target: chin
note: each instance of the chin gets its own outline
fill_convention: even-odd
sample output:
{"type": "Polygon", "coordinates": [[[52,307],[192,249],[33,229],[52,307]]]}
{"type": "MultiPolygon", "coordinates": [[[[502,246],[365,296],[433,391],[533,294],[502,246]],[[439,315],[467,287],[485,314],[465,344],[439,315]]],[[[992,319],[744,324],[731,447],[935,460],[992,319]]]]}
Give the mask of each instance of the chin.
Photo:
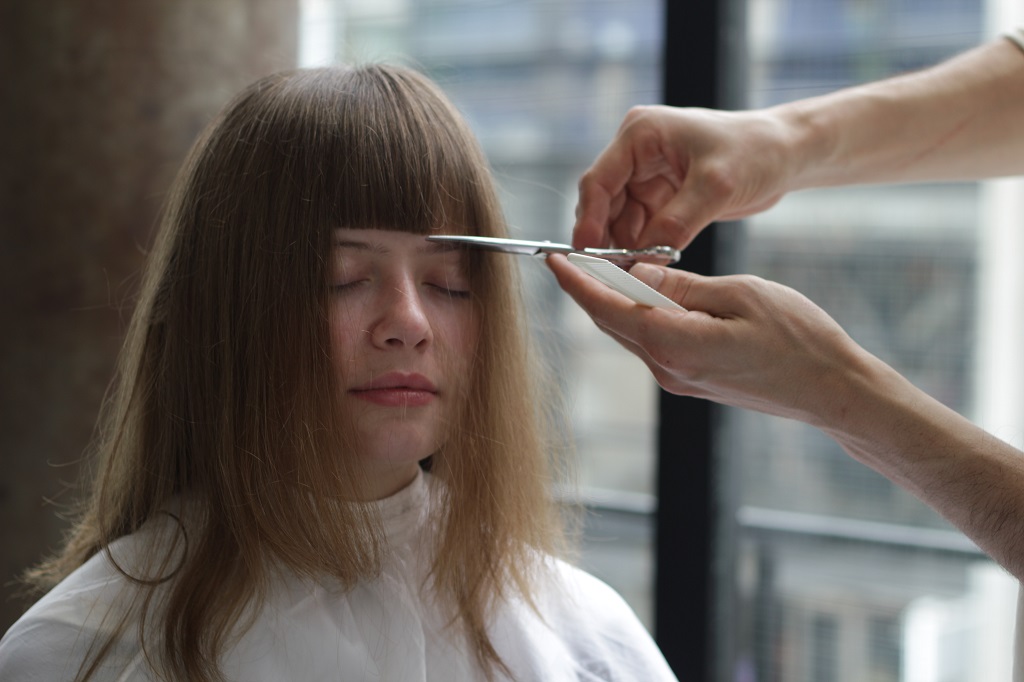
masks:
{"type": "Polygon", "coordinates": [[[411,462],[418,462],[434,453],[439,443],[436,438],[423,436],[419,433],[403,434],[401,428],[395,429],[382,429],[375,434],[367,434],[362,442],[367,442],[366,437],[385,440],[374,447],[361,448],[364,457],[377,461],[386,462],[392,462],[399,465],[411,462]]]}

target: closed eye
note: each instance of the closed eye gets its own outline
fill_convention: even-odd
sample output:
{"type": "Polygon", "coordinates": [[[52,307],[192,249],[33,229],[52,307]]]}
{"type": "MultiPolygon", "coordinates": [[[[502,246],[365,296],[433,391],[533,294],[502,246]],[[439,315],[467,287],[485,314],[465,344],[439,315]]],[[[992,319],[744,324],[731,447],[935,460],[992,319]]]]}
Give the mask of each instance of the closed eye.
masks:
{"type": "Polygon", "coordinates": [[[468,299],[471,295],[471,291],[457,287],[450,286],[446,284],[428,284],[428,286],[435,290],[442,295],[446,295],[452,298],[463,299],[468,299]]]}
{"type": "Polygon", "coordinates": [[[346,282],[340,282],[332,284],[331,289],[335,292],[339,293],[355,289],[369,281],[365,279],[359,279],[346,282]]]}

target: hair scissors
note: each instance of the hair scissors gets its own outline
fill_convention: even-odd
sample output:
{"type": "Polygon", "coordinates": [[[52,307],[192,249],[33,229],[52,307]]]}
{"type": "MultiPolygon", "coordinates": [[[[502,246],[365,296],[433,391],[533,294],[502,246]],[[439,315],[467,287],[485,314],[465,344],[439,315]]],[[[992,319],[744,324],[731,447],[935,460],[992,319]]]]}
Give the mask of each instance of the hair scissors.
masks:
{"type": "Polygon", "coordinates": [[[628,267],[638,262],[642,262],[666,265],[677,262],[680,258],[681,251],[668,246],[656,246],[640,249],[609,249],[593,248],[575,249],[571,245],[546,241],[534,241],[492,237],[453,235],[432,235],[425,238],[430,241],[462,244],[476,248],[544,258],[553,253],[568,254],[577,253],[605,259],[623,267],[628,267]]]}

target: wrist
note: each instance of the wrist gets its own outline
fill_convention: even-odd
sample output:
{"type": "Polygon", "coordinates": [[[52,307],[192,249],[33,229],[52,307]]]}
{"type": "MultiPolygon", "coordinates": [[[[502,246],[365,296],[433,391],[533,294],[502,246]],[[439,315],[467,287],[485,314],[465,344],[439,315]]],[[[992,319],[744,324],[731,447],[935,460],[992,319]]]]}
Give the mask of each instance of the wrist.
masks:
{"type": "Polygon", "coordinates": [[[824,406],[820,412],[819,428],[835,440],[853,457],[905,486],[901,463],[889,460],[897,453],[904,453],[898,459],[920,448],[915,439],[928,438],[927,434],[939,433],[954,413],[921,390],[890,366],[865,351],[859,361],[843,372],[835,388],[835,398],[824,406]]]}
{"type": "Polygon", "coordinates": [[[775,119],[780,129],[785,161],[788,169],[785,185],[786,192],[805,189],[826,184],[821,181],[829,159],[834,157],[838,144],[834,125],[830,125],[828,113],[816,97],[775,106],[765,112],[775,119]]]}
{"type": "Polygon", "coordinates": [[[906,390],[911,386],[905,378],[888,365],[859,346],[855,346],[836,359],[828,369],[824,370],[820,389],[807,406],[804,421],[828,433],[834,438],[842,442],[850,437],[857,437],[870,433],[878,423],[881,416],[890,413],[889,405],[906,400],[906,390]]]}

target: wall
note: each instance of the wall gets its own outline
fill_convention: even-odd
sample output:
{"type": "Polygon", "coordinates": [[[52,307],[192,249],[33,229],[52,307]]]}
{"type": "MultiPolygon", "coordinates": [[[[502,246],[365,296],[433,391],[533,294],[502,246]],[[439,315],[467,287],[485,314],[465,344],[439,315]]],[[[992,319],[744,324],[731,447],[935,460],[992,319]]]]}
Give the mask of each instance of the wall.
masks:
{"type": "Polygon", "coordinates": [[[57,514],[74,496],[74,483],[131,309],[132,299],[162,199],[181,160],[199,131],[232,94],[260,75],[295,65],[299,0],[36,0],[4,3],[0,11],[0,255],[0,583],[0,633],[24,610],[25,602],[12,599],[16,575],[58,547],[66,522],[57,514]]]}

